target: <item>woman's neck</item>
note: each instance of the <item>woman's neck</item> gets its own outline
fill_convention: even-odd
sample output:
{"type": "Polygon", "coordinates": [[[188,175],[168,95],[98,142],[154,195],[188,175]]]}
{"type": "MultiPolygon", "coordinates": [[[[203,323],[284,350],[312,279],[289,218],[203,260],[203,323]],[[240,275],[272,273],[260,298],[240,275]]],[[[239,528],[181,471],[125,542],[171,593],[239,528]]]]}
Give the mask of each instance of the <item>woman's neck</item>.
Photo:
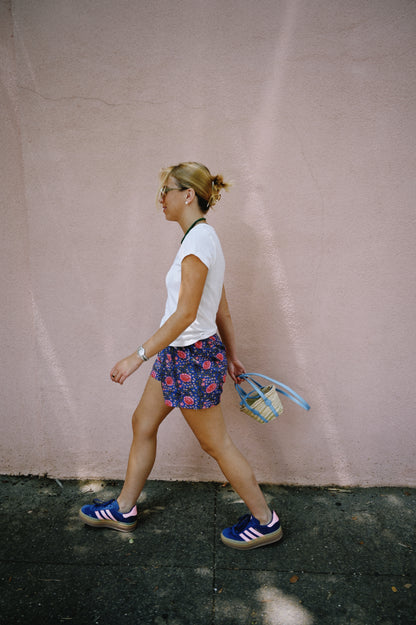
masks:
{"type": "Polygon", "coordinates": [[[184,210],[182,215],[178,222],[184,233],[186,233],[192,225],[198,220],[205,219],[205,216],[199,208],[189,206],[189,210],[184,210]]]}
{"type": "Polygon", "coordinates": [[[201,216],[191,223],[191,224],[185,232],[183,238],[182,236],[181,245],[189,232],[189,231],[193,229],[194,225],[195,226],[199,223],[205,222],[206,221],[205,217],[201,216]]]}

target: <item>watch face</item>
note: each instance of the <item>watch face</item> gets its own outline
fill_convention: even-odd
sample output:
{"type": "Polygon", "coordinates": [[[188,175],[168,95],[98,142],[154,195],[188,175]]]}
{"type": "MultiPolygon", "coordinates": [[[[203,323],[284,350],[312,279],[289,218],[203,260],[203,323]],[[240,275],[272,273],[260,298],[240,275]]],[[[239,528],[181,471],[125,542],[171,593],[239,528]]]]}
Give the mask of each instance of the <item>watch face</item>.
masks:
{"type": "Polygon", "coordinates": [[[142,346],[137,349],[139,355],[143,360],[147,360],[145,353],[145,351],[143,347],[142,346]]]}

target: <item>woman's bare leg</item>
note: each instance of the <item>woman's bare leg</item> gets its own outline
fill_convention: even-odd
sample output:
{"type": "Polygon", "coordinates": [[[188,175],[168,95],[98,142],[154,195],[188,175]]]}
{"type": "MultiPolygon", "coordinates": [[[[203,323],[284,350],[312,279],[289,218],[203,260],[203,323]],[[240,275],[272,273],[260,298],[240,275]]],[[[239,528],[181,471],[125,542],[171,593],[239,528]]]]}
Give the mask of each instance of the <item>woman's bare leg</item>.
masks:
{"type": "Polygon", "coordinates": [[[165,405],[160,382],[149,376],[141,399],[133,415],[132,421],[133,433],[133,439],[130,451],[125,480],[122,490],[117,500],[119,504],[120,511],[127,512],[136,504],[138,498],[153,467],[156,455],[157,433],[160,425],[172,409],[165,405]]]}
{"type": "Polygon", "coordinates": [[[223,417],[221,406],[217,405],[207,409],[200,410],[182,409],[182,413],[188,424],[197,438],[202,448],[216,460],[226,478],[245,503],[253,515],[262,524],[270,523],[271,511],[257,482],[250,464],[236,447],[227,433],[223,417]]]}

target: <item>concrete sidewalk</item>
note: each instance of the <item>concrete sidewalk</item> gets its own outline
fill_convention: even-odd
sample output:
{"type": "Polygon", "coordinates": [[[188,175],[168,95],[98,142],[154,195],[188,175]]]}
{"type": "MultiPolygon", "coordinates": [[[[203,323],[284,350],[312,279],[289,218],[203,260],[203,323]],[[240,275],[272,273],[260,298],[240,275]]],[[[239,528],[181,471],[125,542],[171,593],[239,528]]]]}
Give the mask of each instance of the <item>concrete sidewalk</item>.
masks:
{"type": "Polygon", "coordinates": [[[285,538],[279,543],[248,552],[241,552],[225,547],[219,539],[220,529],[235,522],[246,510],[230,487],[217,484],[149,481],[140,500],[140,524],[132,535],[87,527],[78,519],[78,508],[95,497],[110,498],[119,492],[120,482],[75,481],[1,476],[1,566],[0,623],[6,625],[60,624],[225,625],[408,625],[416,623],[416,569],[415,544],[416,488],[331,489],[264,486],[266,497],[281,516],[285,538]]]}

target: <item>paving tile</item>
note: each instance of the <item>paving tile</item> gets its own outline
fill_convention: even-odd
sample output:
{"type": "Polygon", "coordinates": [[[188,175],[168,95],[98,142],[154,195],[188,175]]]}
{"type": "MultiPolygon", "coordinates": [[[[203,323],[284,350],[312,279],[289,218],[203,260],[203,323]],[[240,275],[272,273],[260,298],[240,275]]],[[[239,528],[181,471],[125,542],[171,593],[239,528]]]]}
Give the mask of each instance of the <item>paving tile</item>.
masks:
{"type": "Polygon", "coordinates": [[[214,625],[408,625],[415,623],[416,589],[414,585],[408,589],[405,585],[410,583],[410,579],[405,577],[385,576],[374,577],[357,575],[353,576],[306,574],[301,572],[296,578],[293,574],[254,570],[246,571],[216,570],[215,616],[214,625]]]}
{"type": "MultiPolygon", "coordinates": [[[[407,489],[368,489],[334,490],[314,488],[286,488],[266,485],[263,489],[269,502],[275,505],[282,522],[284,537],[280,543],[249,552],[240,552],[230,549],[218,551],[216,562],[219,567],[276,570],[302,570],[313,572],[352,574],[358,571],[364,574],[416,574],[415,542],[416,496],[407,494],[407,489]]],[[[219,489],[217,505],[217,531],[237,520],[238,516],[246,512],[246,508],[230,488],[219,489]]]]}
{"type": "Polygon", "coordinates": [[[139,525],[134,533],[122,533],[107,529],[98,529],[87,526],[79,519],[78,512],[82,504],[91,502],[94,497],[108,499],[119,491],[121,483],[86,483],[64,482],[63,489],[52,480],[34,480],[32,490],[28,490],[24,480],[8,490],[8,497],[0,503],[0,533],[8,536],[7,543],[2,541],[0,545],[0,559],[7,559],[7,554],[12,553],[17,561],[31,561],[35,558],[47,562],[72,563],[75,556],[78,562],[89,565],[122,562],[126,558],[148,566],[164,565],[201,567],[213,565],[213,551],[212,540],[215,529],[212,511],[215,504],[215,486],[211,484],[175,482],[148,482],[139,503],[139,525]],[[192,533],[192,550],[183,539],[184,528],[190,524],[197,529],[192,533]],[[201,525],[200,517],[210,520],[201,525]]]}
{"type": "Polygon", "coordinates": [[[416,625],[416,566],[415,549],[416,489],[334,489],[263,486],[264,494],[283,519],[284,539],[279,543],[243,553],[221,544],[220,531],[247,511],[231,488],[219,484],[149,481],[139,502],[140,520],[137,530],[129,534],[86,527],[78,517],[79,507],[97,497],[107,500],[119,492],[121,482],[82,481],[57,481],[45,478],[2,476],[0,480],[0,625],[57,625],[61,623],[76,625],[111,623],[155,625],[416,625]]]}
{"type": "Polygon", "coordinates": [[[75,563],[71,566],[65,565],[23,563],[1,563],[2,588],[0,602],[0,625],[58,625],[65,622],[74,625],[130,624],[157,625],[206,625],[211,622],[212,606],[212,571],[204,569],[165,567],[140,567],[129,564],[125,566],[111,564],[91,567],[75,563]]]}

